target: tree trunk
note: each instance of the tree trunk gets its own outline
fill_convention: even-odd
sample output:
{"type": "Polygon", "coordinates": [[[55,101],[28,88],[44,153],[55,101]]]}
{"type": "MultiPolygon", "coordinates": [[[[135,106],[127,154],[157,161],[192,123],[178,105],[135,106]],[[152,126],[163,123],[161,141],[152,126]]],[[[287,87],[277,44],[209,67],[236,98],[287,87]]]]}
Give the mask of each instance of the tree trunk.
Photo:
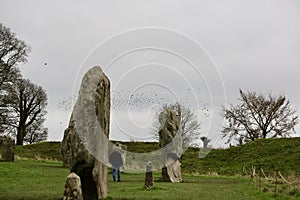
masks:
{"type": "Polygon", "coordinates": [[[22,146],[24,142],[24,138],[26,133],[25,132],[25,127],[22,126],[18,128],[17,135],[17,140],[16,145],[18,146],[22,146]]]}
{"type": "Polygon", "coordinates": [[[266,138],[267,134],[268,134],[266,130],[263,130],[262,135],[264,139],[266,138]]]}

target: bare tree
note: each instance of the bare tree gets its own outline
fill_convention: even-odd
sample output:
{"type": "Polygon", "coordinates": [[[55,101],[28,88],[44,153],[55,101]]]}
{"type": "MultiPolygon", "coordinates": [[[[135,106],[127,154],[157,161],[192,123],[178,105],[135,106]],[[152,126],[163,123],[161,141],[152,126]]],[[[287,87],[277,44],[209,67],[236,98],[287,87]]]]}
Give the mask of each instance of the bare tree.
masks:
{"type": "Polygon", "coordinates": [[[38,142],[47,140],[48,134],[48,128],[44,128],[43,124],[45,120],[42,116],[39,116],[30,126],[26,128],[26,135],[24,138],[24,142],[29,143],[27,144],[32,144],[38,142]]]}
{"type": "Polygon", "coordinates": [[[16,73],[18,73],[18,69],[16,68],[18,63],[23,63],[27,61],[27,56],[30,51],[30,48],[26,45],[24,41],[20,40],[16,37],[15,33],[11,32],[11,30],[0,23],[0,89],[2,89],[2,87],[3,83],[8,82],[15,79],[16,73]]]}
{"type": "Polygon", "coordinates": [[[158,134],[159,130],[163,127],[165,121],[164,118],[164,114],[166,110],[170,110],[174,111],[177,115],[180,115],[180,132],[182,136],[183,142],[183,146],[193,146],[197,145],[197,142],[200,137],[200,134],[201,124],[198,120],[196,115],[189,108],[178,103],[174,103],[176,104],[164,105],[162,108],[158,113],[157,116],[157,120],[153,123],[154,129],[153,127],[154,133],[156,138],[158,138],[158,134]]]}
{"type": "Polygon", "coordinates": [[[44,117],[47,113],[45,109],[47,104],[47,96],[45,91],[41,87],[36,85],[32,83],[28,80],[23,79],[19,79],[11,86],[9,91],[4,101],[10,110],[10,113],[8,117],[8,126],[12,127],[15,131],[14,130],[16,137],[17,145],[23,145],[25,138],[29,131],[35,131],[36,134],[40,128],[42,130],[40,126],[43,125],[44,117]]]}
{"type": "Polygon", "coordinates": [[[21,77],[21,75],[17,66],[18,63],[23,63],[27,61],[26,59],[29,52],[30,52],[30,48],[22,41],[17,38],[15,34],[11,32],[11,30],[0,23],[0,134],[4,134],[5,130],[7,132],[9,127],[7,126],[8,122],[8,116],[10,111],[7,106],[3,101],[8,92],[7,90],[13,82],[17,79],[21,77]]]}
{"type": "Polygon", "coordinates": [[[234,139],[242,143],[253,141],[260,138],[267,138],[284,137],[289,136],[290,132],[294,132],[294,128],[298,122],[298,117],[296,114],[296,110],[292,108],[288,100],[286,100],[285,96],[279,96],[277,97],[270,95],[266,97],[259,93],[255,92],[248,92],[244,93],[241,89],[240,94],[239,103],[236,105],[230,105],[229,108],[223,108],[223,117],[228,121],[227,125],[223,127],[222,133],[223,137],[227,137],[229,142],[234,139]]]}

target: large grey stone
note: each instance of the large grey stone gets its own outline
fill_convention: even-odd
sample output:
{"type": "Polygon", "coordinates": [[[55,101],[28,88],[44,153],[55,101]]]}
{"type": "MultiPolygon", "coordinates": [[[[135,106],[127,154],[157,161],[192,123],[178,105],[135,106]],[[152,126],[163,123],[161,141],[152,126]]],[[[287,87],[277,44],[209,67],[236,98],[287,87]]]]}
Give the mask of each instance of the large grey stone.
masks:
{"type": "Polygon", "coordinates": [[[82,186],[83,198],[86,200],[91,200],[105,198],[107,197],[107,174],[108,154],[108,144],[110,117],[110,82],[106,75],[102,71],[100,67],[94,67],[85,74],[82,80],[78,98],[74,107],[69,124],[68,128],[65,130],[61,148],[62,158],[64,165],[69,166],[71,171],[80,176],[82,186]]]}
{"type": "Polygon", "coordinates": [[[163,155],[162,180],[168,182],[182,182],[181,169],[181,164],[179,160],[183,151],[182,142],[182,137],[180,133],[180,115],[171,110],[166,109],[162,115],[164,120],[163,125],[159,133],[159,139],[160,147],[162,147],[163,155]]]}

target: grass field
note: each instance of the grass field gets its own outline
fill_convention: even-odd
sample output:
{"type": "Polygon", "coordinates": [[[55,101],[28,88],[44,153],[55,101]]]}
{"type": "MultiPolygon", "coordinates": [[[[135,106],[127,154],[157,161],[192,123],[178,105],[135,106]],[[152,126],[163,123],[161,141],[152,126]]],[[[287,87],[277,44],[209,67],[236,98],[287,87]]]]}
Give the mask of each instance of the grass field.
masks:
{"type": "MultiPolygon", "coordinates": [[[[252,166],[261,167],[264,169],[267,174],[275,172],[277,169],[286,176],[292,174],[300,176],[300,138],[282,138],[278,139],[261,139],[247,144],[243,146],[224,149],[212,149],[208,155],[202,159],[199,159],[199,148],[189,148],[183,156],[182,169],[184,173],[195,173],[206,174],[214,172],[220,175],[234,175],[241,174],[243,166],[249,171],[252,166]]],[[[16,156],[20,158],[54,160],[61,161],[60,146],[60,142],[42,142],[31,145],[21,146],[17,146],[16,151],[16,156]]],[[[152,142],[120,142],[128,146],[128,151],[140,153],[151,152],[159,149],[158,143],[152,142]]]]}
{"type": "MultiPolygon", "coordinates": [[[[109,199],[197,199],[222,199],[226,200],[239,199],[274,199],[272,194],[260,192],[250,183],[249,179],[241,177],[220,177],[198,176],[184,175],[184,182],[175,184],[171,183],[155,182],[155,187],[150,190],[143,189],[144,179],[144,174],[132,173],[133,174],[124,173],[122,176],[122,182],[111,182],[111,174],[108,174],[109,182],[109,199]]],[[[62,162],[48,161],[26,160],[17,160],[14,162],[0,162],[0,200],[32,200],[39,199],[48,200],[61,199],[62,197],[66,177],[69,173],[69,169],[62,167],[62,162]]],[[[159,179],[160,175],[158,172],[154,174],[155,180],[159,179]]],[[[285,198],[282,196],[276,199],[298,199],[295,197],[285,198]]]]}
{"type": "MultiPolygon", "coordinates": [[[[150,190],[143,189],[144,174],[133,174],[127,173],[123,174],[121,183],[111,182],[111,174],[109,174],[109,199],[226,199],[274,199],[274,194],[275,188],[274,179],[270,181],[255,178],[250,184],[250,178],[241,177],[243,165],[250,173],[250,167],[255,166],[257,170],[261,166],[267,175],[272,175],[278,169],[286,178],[290,176],[294,179],[287,179],[293,182],[293,185],[284,184],[282,180],[278,180],[277,189],[279,196],[275,199],[300,199],[300,138],[287,138],[283,139],[271,139],[259,140],[252,142],[240,147],[234,147],[226,149],[213,149],[207,156],[202,159],[199,158],[199,149],[195,148],[189,148],[183,157],[182,168],[184,175],[184,183],[176,184],[158,182],[156,181],[154,189],[150,190]],[[208,176],[208,174],[216,174],[219,176],[208,176]]],[[[30,145],[16,147],[15,156],[16,162],[0,162],[0,200],[9,199],[29,200],[30,199],[61,199],[66,177],[69,173],[69,169],[62,166],[60,152],[60,142],[43,142],[30,145]]],[[[126,142],[129,152],[150,152],[159,148],[158,143],[126,142]]],[[[160,172],[155,172],[155,180],[160,179],[160,172]]]]}
{"type": "Polygon", "coordinates": [[[8,199],[6,200],[21,199],[59,199],[62,195],[63,190],[60,189],[65,187],[64,186],[65,179],[69,172],[69,169],[62,167],[62,163],[58,162],[25,160],[18,160],[14,162],[0,162],[0,200],[8,199]]]}

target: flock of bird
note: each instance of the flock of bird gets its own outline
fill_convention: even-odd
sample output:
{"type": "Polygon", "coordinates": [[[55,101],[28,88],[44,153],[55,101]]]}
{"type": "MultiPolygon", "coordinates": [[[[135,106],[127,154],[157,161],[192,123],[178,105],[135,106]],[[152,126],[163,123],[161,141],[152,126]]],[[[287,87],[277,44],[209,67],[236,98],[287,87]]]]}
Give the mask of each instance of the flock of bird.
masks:
{"type": "MultiPolygon", "coordinates": [[[[177,97],[174,95],[169,93],[152,90],[146,90],[134,92],[127,90],[116,90],[111,92],[111,107],[113,111],[132,111],[141,112],[149,109],[154,107],[161,108],[165,105],[173,104],[179,102],[185,105],[190,106],[190,100],[192,95],[188,94],[184,95],[183,98],[177,97]]],[[[60,99],[57,105],[57,109],[64,111],[72,111],[73,107],[76,102],[77,96],[71,96],[67,97],[64,97],[60,99]]],[[[196,108],[192,111],[200,111],[204,117],[209,117],[210,109],[209,103],[205,103],[201,108],[196,108]]],[[[191,89],[187,89],[187,91],[191,92],[191,89]]]]}
{"type": "Polygon", "coordinates": [[[152,90],[148,90],[150,91],[141,91],[133,93],[129,91],[114,91],[111,96],[112,98],[112,104],[111,106],[113,110],[124,110],[141,111],[157,105],[159,106],[163,106],[165,104],[169,104],[173,102],[171,101],[176,101],[175,97],[166,93],[162,93],[152,90]]]}

